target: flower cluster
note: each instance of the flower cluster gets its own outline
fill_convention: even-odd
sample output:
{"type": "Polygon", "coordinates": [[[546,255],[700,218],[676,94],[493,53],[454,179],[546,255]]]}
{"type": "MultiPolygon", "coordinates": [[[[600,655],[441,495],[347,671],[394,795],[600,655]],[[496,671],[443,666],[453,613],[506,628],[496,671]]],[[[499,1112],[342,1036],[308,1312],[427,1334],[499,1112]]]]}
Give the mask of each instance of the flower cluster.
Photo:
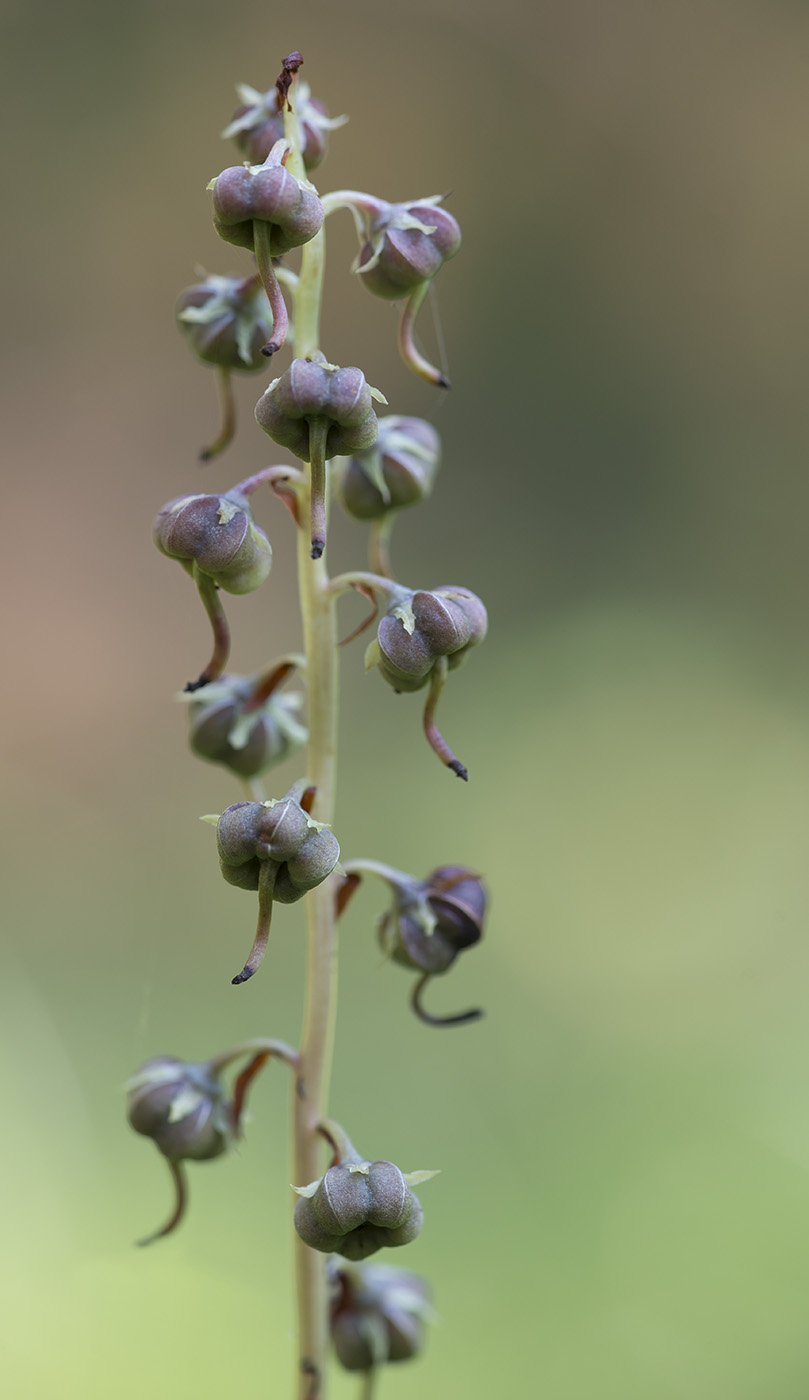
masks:
{"type": "MultiPolygon", "coordinates": [[[[269,91],[239,87],[240,106],[223,134],[234,139],[245,163],[229,165],[209,183],[214,230],[247,264],[239,273],[205,274],[178,296],[176,322],[195,358],[216,372],[221,428],[200,454],[208,461],[234,442],[236,416],[232,375],[258,374],[289,339],[295,353],[259,394],[254,417],[267,438],[297,461],[266,466],[226,490],[189,490],[166,503],[153,524],[154,541],[161,554],[178,562],[195,583],[213,632],[213,654],[197,678],[185,686],[191,751],[239,780],[238,799],[204,820],[215,826],[219,869],[226,884],[257,895],[258,915],[252,948],[233,984],[242,985],[254,976],[267,952],[273,909],[307,899],[307,1008],[301,1049],[261,1036],[197,1063],[166,1055],[149,1060],[127,1083],[127,1117],[134,1131],[151,1139],[168,1164],[175,1190],[174,1213],[151,1240],[169,1234],[184,1216],[187,1162],[223,1159],[239,1136],[248,1087],[270,1057],[282,1058],[295,1075],[295,1224],[302,1314],[300,1374],[319,1377],[327,1322],[312,1253],[328,1255],[330,1336],[343,1367],[363,1374],[419,1354],[430,1310],[428,1285],[405,1270],[363,1262],[383,1249],[404,1247],[420,1234],[425,1214],[415,1190],[433,1171],[404,1172],[392,1160],[364,1158],[326,1112],[327,1054],[333,1022],[337,919],[366,873],[384,880],[390,901],[378,924],[378,941],[392,964],[416,974],[410,1002],[422,1023],[445,1027],[479,1019],[479,1010],[437,1017],[424,1009],[423,990],[482,938],[488,897],[481,876],[463,864],[442,864],[422,879],[370,858],[345,860],[333,831],[337,697],[337,611],[340,598],[356,588],[373,603],[373,613],[352,635],[379,622],[364,660],[395,692],[424,692],[423,728],[431,748],[452,772],[469,776],[435,725],[436,708],[447,677],[487,635],[487,609],[471,589],[452,585],[412,589],[398,581],[390,556],[391,533],[398,514],[430,498],[443,451],[432,423],[396,412],[378,418],[374,403],[388,403],[359,367],[334,364],[318,343],[326,219],[339,209],[351,210],[360,239],[354,271],[373,296],[403,301],[398,343],[407,367],[432,384],[447,389],[450,381],[415,347],[414,323],[435,276],[460,248],[460,228],[439,197],[397,202],[350,190],[320,195],[308,176],[325,159],[328,132],[342,125],[297,77],[303,58],[293,50],[269,91]],[[246,675],[228,669],[232,642],[221,595],[249,595],[268,581],[273,559],[270,539],[253,517],[251,496],[266,484],[288,508],[296,533],[303,646],[246,675]],[[369,568],[330,577],[326,562],[330,500],[368,527],[369,568]],[[267,797],[260,776],[306,745],[302,776],[279,798],[267,797]],[[225,1084],[226,1070],[244,1061],[232,1084],[225,1084]],[[334,1153],[324,1170],[321,1138],[334,1153]],[[281,689],[293,673],[300,690],[281,689]]],[[[275,617],[291,612],[289,590],[275,588],[268,589],[275,617]]],[[[380,841],[387,831],[380,807],[380,841]]]]}

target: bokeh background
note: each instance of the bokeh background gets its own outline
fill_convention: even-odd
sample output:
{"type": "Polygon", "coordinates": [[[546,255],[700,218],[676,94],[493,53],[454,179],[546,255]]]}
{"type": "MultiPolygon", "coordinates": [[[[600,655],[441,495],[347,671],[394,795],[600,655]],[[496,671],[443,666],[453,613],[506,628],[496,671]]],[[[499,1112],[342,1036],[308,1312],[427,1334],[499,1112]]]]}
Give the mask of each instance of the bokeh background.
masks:
{"type": "MultiPolygon", "coordinates": [[[[809,1388],[809,886],[806,859],[809,723],[805,635],[809,177],[809,8],[796,0],[410,0],[406,6],[143,0],[132,6],[7,0],[2,7],[5,201],[2,381],[4,439],[4,906],[0,1313],[7,1392],[20,1400],[287,1395],[292,1370],[287,1082],[276,1068],[261,1081],[241,1157],[192,1169],[192,1210],[182,1234],[146,1252],[131,1247],[168,1209],[168,1183],[156,1152],[124,1127],[120,1084],[152,1052],[202,1057],[246,1034],[299,1034],[302,912],[282,910],[261,977],[239,994],[228,983],[252,936],[253,902],[218,877],[211,830],[196,819],[240,796],[227,774],[191,759],[174,693],[207,654],[207,628],[187,579],[151,548],[149,522],[163,500],[206,483],[218,489],[278,457],[250,422],[258,381],[241,382],[238,444],[203,476],[195,455],[214,427],[213,382],[177,337],[171,308],[197,263],[225,272],[246,264],[214,238],[205,183],[232,158],[217,134],[233,112],[235,81],[268,87],[285,52],[300,46],[314,92],[350,119],[316,178],[322,190],[351,184],[397,200],[448,190],[466,238],[422,320],[426,348],[442,333],[454,390],[444,399],[407,375],[395,352],[395,309],[368,296],[348,273],[355,239],[346,215],[331,220],[323,345],[334,361],[360,364],[397,411],[430,416],[444,435],[445,461],[433,502],[402,519],[393,544],[400,575],[414,586],[463,582],[490,603],[491,637],[447,688],[444,729],[472,772],[468,789],[443,774],[421,740],[418,702],[362,675],[362,642],[345,652],[339,833],[345,854],[369,854],[419,872],[456,860],[485,871],[494,897],[486,940],[430,992],[436,1010],[485,1003],[486,1021],[454,1032],[429,1031],[407,1012],[408,976],[381,961],[373,936],[380,895],[363,887],[346,918],[333,1109],[365,1152],[443,1171],[423,1189],[427,1228],[400,1262],[430,1275],[440,1316],[425,1360],[385,1376],[381,1397],[549,1396],[556,1400],[804,1400],[809,1388]]],[[[236,667],[247,672],[298,641],[289,521],[268,499],[258,509],[277,550],[273,576],[261,594],[231,603],[236,667]]],[[[337,517],[330,541],[334,567],[361,563],[363,532],[337,517]]],[[[334,1397],[355,1396],[356,1381],[337,1374],[334,1397]]]]}

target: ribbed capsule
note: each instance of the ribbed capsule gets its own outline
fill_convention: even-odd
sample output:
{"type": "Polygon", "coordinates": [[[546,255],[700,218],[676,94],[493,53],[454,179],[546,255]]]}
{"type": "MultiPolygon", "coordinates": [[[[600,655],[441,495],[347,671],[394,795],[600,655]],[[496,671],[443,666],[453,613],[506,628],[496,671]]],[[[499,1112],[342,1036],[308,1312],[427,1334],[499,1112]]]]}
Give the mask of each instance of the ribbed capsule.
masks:
{"type": "Polygon", "coordinates": [[[375,295],[389,299],[402,298],[423,283],[431,281],[443,264],[457,253],[461,244],[461,231],[455,218],[439,206],[437,199],[398,204],[386,204],[382,201],[375,201],[377,208],[369,217],[368,235],[360,250],[357,269],[365,286],[375,295]]]}
{"type": "Polygon", "coordinates": [[[156,546],[165,556],[178,560],[190,574],[195,565],[201,573],[211,578],[219,587],[232,594],[243,594],[253,591],[263,583],[269,574],[272,562],[272,549],[266,534],[254,523],[248,503],[237,491],[218,495],[189,495],[172,500],[161,509],[154,523],[153,535],[156,546]]]}
{"type": "Polygon", "coordinates": [[[423,1212],[420,1202],[408,1185],[401,1170],[391,1162],[382,1160],[373,1162],[361,1160],[340,1163],[327,1171],[312,1194],[302,1196],[295,1208],[295,1227],[300,1237],[312,1248],[327,1253],[335,1252],[353,1260],[364,1259],[384,1246],[395,1247],[408,1243],[419,1233],[423,1223],[423,1212]]]}
{"type": "Polygon", "coordinates": [[[404,881],[394,892],[394,904],[379,924],[379,943],[390,958],[405,967],[435,974],[447,971],[460,952],[476,944],[482,935],[486,909],[486,889],[479,876],[461,866],[441,866],[423,881],[404,881]]]}
{"type": "Polygon", "coordinates": [[[272,899],[281,903],[295,902],[327,878],[339,860],[339,844],[330,830],[313,821],[293,795],[289,794],[283,799],[266,803],[243,802],[231,805],[220,816],[217,828],[217,841],[221,873],[227,882],[242,889],[258,890],[262,863],[273,860],[278,866],[272,899]]]}
{"type": "Polygon", "coordinates": [[[326,459],[370,447],[376,441],[378,426],[370,389],[361,370],[356,367],[340,367],[315,360],[297,358],[281,377],[272,384],[258,401],[255,414],[259,426],[277,443],[289,449],[303,461],[311,461],[310,425],[313,420],[325,420],[327,427],[324,455],[326,459]]]}
{"type": "Polygon", "coordinates": [[[306,741],[306,730],[297,718],[302,698],[296,694],[271,693],[256,710],[251,707],[258,677],[223,675],[189,705],[189,740],[193,753],[209,761],[219,763],[242,778],[251,778],[282,762],[306,741]]]}
{"type": "Polygon", "coordinates": [[[416,691],[425,685],[438,658],[447,656],[449,669],[454,669],[462,663],[471,648],[480,643],[486,635],[487,617],[484,605],[470,590],[447,585],[430,591],[418,590],[409,597],[409,613],[398,598],[380,622],[377,637],[379,651],[378,668],[386,681],[399,691],[416,691]]]}
{"type": "Polygon", "coordinates": [[[425,1279],[407,1270],[377,1263],[351,1264],[334,1259],[328,1267],[330,1294],[330,1331],[337,1358],[345,1369],[353,1372],[370,1370],[377,1366],[414,1358],[423,1348],[427,1321],[432,1317],[430,1289],[425,1279]]]}
{"type": "Polygon", "coordinates": [[[378,419],[378,439],[372,447],[355,453],[342,463],[338,483],[339,499],[348,513],[357,519],[366,520],[377,519],[392,511],[416,504],[430,496],[440,460],[440,439],[432,425],[422,419],[389,415],[378,419]]]}
{"type": "Polygon", "coordinates": [[[311,240],[321,228],[324,218],[323,206],[312,186],[300,181],[287,170],[284,162],[288,148],[283,140],[275,143],[263,164],[234,166],[224,170],[209,186],[213,191],[214,226],[220,238],[231,244],[253,250],[255,245],[253,221],[267,224],[269,231],[269,254],[278,257],[311,240]]]}
{"type": "Polygon", "coordinates": [[[265,291],[257,277],[244,279],[210,275],[201,282],[187,288],[179,295],[175,310],[178,326],[193,353],[204,363],[245,373],[266,371],[266,359],[261,352],[272,333],[273,319],[265,291]]]}
{"type": "Polygon", "coordinates": [[[224,1088],[210,1073],[204,1064],[189,1063],[173,1057],[163,1056],[148,1060],[127,1084],[127,1119],[135,1131],[152,1139],[163,1155],[172,1161],[212,1159],[228,1149],[231,1136],[224,1088]]]}

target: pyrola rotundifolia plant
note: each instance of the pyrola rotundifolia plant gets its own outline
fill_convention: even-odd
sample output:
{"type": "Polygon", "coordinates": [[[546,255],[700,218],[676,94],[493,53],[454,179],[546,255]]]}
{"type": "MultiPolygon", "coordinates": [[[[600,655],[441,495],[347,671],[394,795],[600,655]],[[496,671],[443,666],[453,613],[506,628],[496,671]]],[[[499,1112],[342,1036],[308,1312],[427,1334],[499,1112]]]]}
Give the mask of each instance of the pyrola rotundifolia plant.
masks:
{"type": "MultiPolygon", "coordinates": [[[[389,202],[351,189],[320,196],[307,174],[325,158],[328,131],[338,126],[297,75],[303,60],[295,51],[268,92],[240,86],[241,105],[223,135],[234,138],[245,163],[229,165],[211,183],[213,226],[244,262],[237,275],[211,274],[179,295],[177,321],[195,355],[218,372],[222,427],[201,456],[217,458],[235,438],[231,373],[259,374],[287,344],[292,354],[260,395],[254,414],[260,428],[296,460],[268,467],[233,485],[174,498],[156,516],[153,539],[163,555],[178,562],[196,585],[214,634],[211,658],[185,687],[192,752],[233,772],[246,796],[207,820],[216,826],[216,854],[224,880],[257,898],[255,936],[232,982],[240,987],[257,973],[268,949],[274,907],[305,901],[308,946],[304,1025],[299,1049],[271,1037],[252,1038],[198,1063],[163,1054],[147,1061],[127,1083],[129,1124],[154,1142],[168,1163],[175,1201],[169,1220],[143,1244],[166,1236],[180,1223],[187,1201],[186,1164],[223,1158],[240,1138],[246,1096],[257,1073],[273,1057],[292,1070],[295,1261],[298,1305],[297,1400],[325,1400],[330,1340],[338,1363],[361,1376],[362,1395],[370,1400],[383,1367],[418,1355],[431,1309],[429,1285],[415,1274],[374,1257],[409,1244],[424,1227],[424,1210],[415,1189],[435,1173],[362,1156],[326,1108],[335,1016],[336,924],[362,877],[373,874],[387,890],[377,936],[384,954],[411,974],[411,1005],[425,1026],[446,1027],[477,1020],[479,1010],[441,1016],[425,1009],[425,992],[482,934],[487,896],[478,872],[447,862],[420,878],[370,858],[343,859],[334,829],[337,732],[337,603],[353,589],[373,603],[373,612],[346,642],[379,620],[364,663],[397,692],[424,692],[422,725],[430,750],[451,773],[466,781],[468,771],[438,730],[435,713],[446,680],[486,636],[486,609],[473,592],[457,584],[410,587],[396,579],[390,564],[389,540],[398,512],[429,497],[442,454],[438,434],[424,419],[378,412],[387,402],[359,367],[335,365],[320,346],[320,318],[326,219],[341,208],[351,211],[360,237],[355,276],[375,296],[403,302],[398,340],[405,363],[422,379],[446,390],[449,381],[414,345],[414,321],[435,275],[460,246],[460,229],[438,196],[389,202]],[[272,547],[251,506],[262,487],[269,487],[289,511],[297,535],[302,651],[272,658],[259,675],[230,672],[230,634],[222,597],[266,587],[273,616],[272,547]],[[331,496],[355,519],[368,522],[371,570],[328,575],[326,545],[331,496]],[[284,793],[267,797],[260,776],[299,750],[303,775],[284,793]],[[300,248],[297,272],[285,259],[300,248]]],[[[454,861],[459,853],[443,849],[423,861],[454,861]]],[[[431,759],[424,782],[444,781],[431,759]]],[[[247,901],[234,895],[235,918],[247,901]]]]}

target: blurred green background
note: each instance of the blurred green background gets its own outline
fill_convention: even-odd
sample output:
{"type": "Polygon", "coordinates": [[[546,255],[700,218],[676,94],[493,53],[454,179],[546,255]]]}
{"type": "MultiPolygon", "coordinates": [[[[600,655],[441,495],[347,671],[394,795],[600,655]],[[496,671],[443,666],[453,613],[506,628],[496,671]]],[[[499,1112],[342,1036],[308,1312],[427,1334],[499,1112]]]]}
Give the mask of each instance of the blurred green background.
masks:
{"type": "MultiPolygon", "coordinates": [[[[164,500],[204,482],[217,490],[278,457],[250,422],[258,381],[241,382],[238,444],[202,477],[195,453],[214,428],[213,382],[176,335],[171,308],[196,265],[238,272],[246,258],[216,241],[205,183],[232,158],[217,134],[233,112],[235,81],[268,87],[285,52],[300,46],[314,92],[350,119],[315,178],[321,191],[350,184],[398,200],[450,190],[466,245],[436,286],[453,392],[444,399],[407,375],[395,352],[395,309],[365,294],[348,272],[355,241],[347,216],[331,220],[323,346],[334,361],[360,364],[397,411],[434,418],[446,453],[433,503],[403,518],[393,543],[400,575],[415,586],[462,582],[490,604],[491,637],[447,688],[442,725],[473,777],[467,789],[443,774],[421,739],[418,702],[362,675],[362,642],[345,651],[339,834],[345,855],[373,855],[419,873],[455,860],[485,871],[494,896],[486,940],[429,993],[436,1011],[485,1003],[486,1021],[455,1032],[429,1031],[407,1012],[408,976],[381,961],[373,936],[380,896],[363,887],[345,921],[333,1108],[364,1152],[443,1172],[423,1189],[427,1228],[399,1262],[431,1276],[440,1318],[425,1360],[386,1375],[381,1397],[549,1396],[556,1400],[804,1400],[809,1388],[809,965],[806,461],[809,7],[794,0],[498,0],[411,0],[407,6],[142,0],[136,6],[6,0],[2,8],[5,188],[2,395],[6,447],[3,851],[8,865],[1,1025],[4,1120],[0,1300],[7,1393],[24,1400],[288,1395],[292,1370],[287,1082],[276,1068],[259,1085],[241,1158],[192,1168],[192,1210],[182,1234],[144,1253],[131,1244],[166,1214],[169,1185],[156,1151],[125,1129],[119,1085],[151,1053],[202,1057],[246,1034],[299,1035],[302,911],[283,909],[261,977],[237,995],[228,984],[252,937],[254,903],[219,879],[211,830],[196,819],[241,795],[224,773],[191,760],[174,691],[200,666],[209,638],[191,586],[149,543],[150,519],[164,500]]],[[[281,508],[259,503],[277,558],[267,589],[231,605],[236,668],[247,671],[298,642],[291,531],[281,508]]],[[[361,563],[363,531],[336,518],[330,544],[335,569],[361,563]]],[[[336,1375],[335,1400],[357,1395],[356,1381],[336,1375]]],[[[426,307],[420,335],[431,351],[437,335],[426,307]]]]}

